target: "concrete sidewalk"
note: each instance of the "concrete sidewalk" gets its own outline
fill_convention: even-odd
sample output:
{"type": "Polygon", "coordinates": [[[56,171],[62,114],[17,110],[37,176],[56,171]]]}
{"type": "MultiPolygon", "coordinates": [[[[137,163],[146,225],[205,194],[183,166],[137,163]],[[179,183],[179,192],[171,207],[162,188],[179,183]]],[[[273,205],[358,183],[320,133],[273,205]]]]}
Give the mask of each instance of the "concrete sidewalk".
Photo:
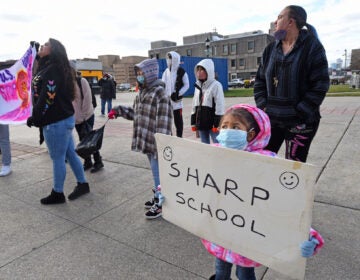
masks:
{"type": "MultiPolygon", "coordinates": [[[[61,205],[43,206],[38,200],[50,193],[52,182],[52,166],[45,145],[39,146],[37,129],[20,126],[11,126],[10,132],[13,160],[13,173],[7,177],[0,178],[0,279],[208,279],[214,272],[214,258],[208,254],[197,237],[175,226],[161,218],[149,221],[144,218],[144,202],[151,197],[152,176],[147,159],[144,155],[130,151],[132,128],[132,122],[120,118],[107,123],[101,153],[106,167],[96,174],[86,173],[92,192],[79,199],[61,205]]],[[[358,97],[327,97],[322,107],[322,121],[310,151],[308,162],[317,166],[317,188],[313,213],[313,227],[323,235],[326,243],[321,252],[307,262],[306,279],[358,280],[360,273],[360,194],[359,189],[360,174],[358,170],[360,161],[360,106],[358,97]]],[[[184,138],[196,139],[190,127],[191,98],[184,98],[184,138]]],[[[257,279],[270,280],[287,278],[265,267],[256,268],[257,279]]],[[[131,105],[135,93],[118,93],[114,104],[131,105]]],[[[67,196],[76,184],[72,171],[68,170],[64,192],[67,196]]],[[[226,98],[227,106],[237,103],[254,103],[252,98],[226,98]]],[[[101,126],[107,119],[99,116],[100,108],[96,108],[96,127],[101,126]]]]}

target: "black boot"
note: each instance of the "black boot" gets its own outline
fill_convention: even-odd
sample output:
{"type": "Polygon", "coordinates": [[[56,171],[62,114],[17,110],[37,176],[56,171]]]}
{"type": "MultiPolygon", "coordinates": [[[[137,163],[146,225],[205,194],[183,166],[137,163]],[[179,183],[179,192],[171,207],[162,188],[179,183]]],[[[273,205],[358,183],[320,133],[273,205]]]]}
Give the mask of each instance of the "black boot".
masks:
{"type": "Polygon", "coordinates": [[[53,204],[58,204],[65,203],[65,197],[63,193],[59,193],[52,190],[50,195],[40,200],[41,204],[46,204],[44,205],[53,204]]]}
{"type": "Polygon", "coordinates": [[[85,194],[90,192],[89,185],[88,183],[79,183],[79,181],[77,185],[74,189],[74,190],[68,197],[69,200],[73,200],[85,194]]]}
{"type": "Polygon", "coordinates": [[[98,171],[104,167],[104,165],[102,161],[102,157],[101,157],[99,152],[95,152],[97,153],[94,153],[94,165],[90,172],[93,173],[97,172],[98,171]]]}
{"type": "Polygon", "coordinates": [[[83,163],[84,172],[85,171],[93,167],[93,164],[90,156],[88,159],[87,157],[84,161],[84,165],[83,163]]]}

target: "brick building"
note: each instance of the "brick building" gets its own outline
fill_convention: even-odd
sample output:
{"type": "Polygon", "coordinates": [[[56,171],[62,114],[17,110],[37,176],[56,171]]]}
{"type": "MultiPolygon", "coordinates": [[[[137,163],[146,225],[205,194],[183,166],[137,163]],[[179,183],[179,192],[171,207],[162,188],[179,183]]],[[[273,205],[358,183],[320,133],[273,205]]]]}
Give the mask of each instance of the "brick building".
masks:
{"type": "Polygon", "coordinates": [[[258,30],[259,31],[247,32],[238,34],[226,35],[221,35],[216,32],[212,32],[193,35],[183,37],[183,45],[177,46],[175,42],[165,41],[156,41],[151,43],[151,50],[148,51],[149,57],[158,59],[165,58],[167,52],[172,51],[176,51],[182,56],[205,57],[228,58],[228,80],[236,78],[241,78],[248,79],[255,76],[264,49],[274,38],[272,35],[264,33],[258,30]]]}
{"type": "Polygon", "coordinates": [[[136,82],[136,78],[134,70],[135,63],[136,64],[147,58],[148,57],[136,56],[127,56],[129,57],[124,57],[120,59],[119,63],[113,64],[113,69],[115,80],[116,80],[118,84],[123,83],[129,83],[133,86],[135,86],[136,82]]]}
{"type": "Polygon", "coordinates": [[[350,70],[353,71],[360,71],[360,49],[353,49],[351,53],[351,59],[350,70]]]}

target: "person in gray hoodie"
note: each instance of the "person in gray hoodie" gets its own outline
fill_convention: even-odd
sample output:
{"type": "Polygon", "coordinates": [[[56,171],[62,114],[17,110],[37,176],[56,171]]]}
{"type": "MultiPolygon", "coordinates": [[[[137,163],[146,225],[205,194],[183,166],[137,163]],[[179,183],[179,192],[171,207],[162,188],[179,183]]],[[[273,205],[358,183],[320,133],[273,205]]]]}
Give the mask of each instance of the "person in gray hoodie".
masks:
{"type": "Polygon", "coordinates": [[[158,159],[155,137],[155,133],[159,133],[171,135],[172,121],[172,109],[169,96],[165,93],[164,89],[165,85],[158,77],[159,73],[159,66],[156,59],[146,59],[135,66],[135,71],[139,92],[134,100],[133,106],[129,107],[120,105],[113,108],[108,115],[108,119],[113,119],[119,116],[129,120],[133,120],[133,125],[132,150],[146,154],[149,160],[154,182],[153,190],[153,198],[145,203],[145,208],[149,209],[145,214],[146,219],[154,219],[162,216],[162,203],[164,199],[161,193],[158,159]]]}
{"type": "Polygon", "coordinates": [[[191,120],[191,124],[192,130],[198,132],[202,143],[210,144],[210,136],[214,144],[217,143],[216,137],[218,134],[218,128],[221,118],[225,111],[224,92],[221,83],[215,79],[215,73],[214,64],[211,59],[203,59],[196,65],[194,70],[196,78],[195,89],[192,105],[191,120]]]}

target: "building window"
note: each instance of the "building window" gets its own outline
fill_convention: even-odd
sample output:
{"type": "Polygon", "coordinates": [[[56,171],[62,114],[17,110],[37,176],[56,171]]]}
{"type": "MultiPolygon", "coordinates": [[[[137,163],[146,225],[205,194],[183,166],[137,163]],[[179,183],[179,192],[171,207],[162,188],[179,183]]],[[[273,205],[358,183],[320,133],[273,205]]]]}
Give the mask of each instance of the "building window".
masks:
{"type": "Polygon", "coordinates": [[[228,45],[223,45],[223,55],[228,55],[228,45]]]}
{"type": "Polygon", "coordinates": [[[159,54],[156,54],[156,59],[159,59],[159,54]]]}
{"type": "Polygon", "coordinates": [[[258,67],[261,63],[261,57],[257,57],[257,65],[258,67]]]}
{"type": "Polygon", "coordinates": [[[231,59],[230,64],[231,67],[234,68],[236,67],[236,60],[235,59],[231,59]]]}
{"type": "Polygon", "coordinates": [[[187,49],[186,52],[187,57],[188,56],[192,56],[192,50],[191,49],[187,49]]]}
{"type": "Polygon", "coordinates": [[[244,58],[240,58],[239,61],[239,67],[240,67],[244,68],[245,66],[245,59],[244,58]]]}
{"type": "Polygon", "coordinates": [[[231,53],[232,54],[236,54],[237,48],[236,49],[237,45],[235,44],[231,44],[231,51],[230,49],[231,53]]]}
{"type": "Polygon", "coordinates": [[[248,41],[248,52],[254,52],[254,41],[248,41]]]}

